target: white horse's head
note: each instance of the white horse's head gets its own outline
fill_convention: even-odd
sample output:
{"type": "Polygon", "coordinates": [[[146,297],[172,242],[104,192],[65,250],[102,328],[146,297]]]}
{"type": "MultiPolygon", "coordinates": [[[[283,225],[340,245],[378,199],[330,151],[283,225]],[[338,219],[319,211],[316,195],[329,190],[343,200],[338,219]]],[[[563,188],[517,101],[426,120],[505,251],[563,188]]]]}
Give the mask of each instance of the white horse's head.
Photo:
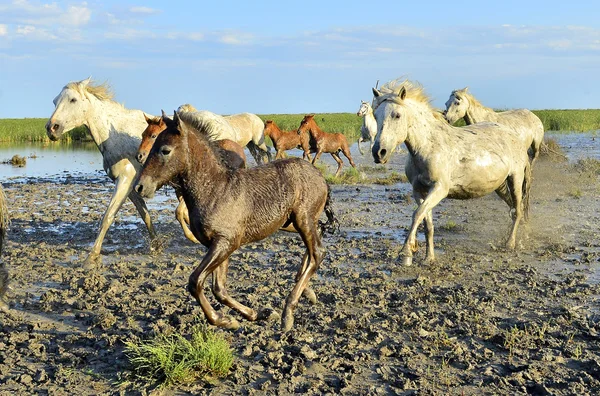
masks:
{"type": "Polygon", "coordinates": [[[363,117],[367,115],[372,108],[371,105],[367,102],[361,100],[361,105],[357,113],[357,116],[359,116],[363,117]]]}
{"type": "Polygon", "coordinates": [[[93,96],[100,98],[110,98],[110,94],[105,85],[94,86],[90,84],[91,79],[90,78],[77,82],[72,82],[67,84],[53,101],[55,105],[55,110],[46,125],[47,136],[52,140],[58,140],[65,132],[77,127],[85,124],[91,112],[92,103],[90,98],[93,96]]]}
{"type": "Polygon", "coordinates": [[[469,99],[468,94],[467,96],[468,87],[463,88],[465,89],[459,90],[454,90],[451,94],[448,100],[445,104],[446,110],[444,114],[446,119],[450,124],[454,124],[458,120],[465,116],[470,106],[469,99]]]}
{"type": "Polygon", "coordinates": [[[397,146],[403,143],[407,137],[408,129],[408,125],[405,102],[407,91],[403,85],[398,92],[393,92],[384,94],[373,87],[373,93],[375,97],[376,106],[374,111],[374,115],[377,122],[377,134],[372,149],[372,153],[375,163],[386,163],[397,146]]]}

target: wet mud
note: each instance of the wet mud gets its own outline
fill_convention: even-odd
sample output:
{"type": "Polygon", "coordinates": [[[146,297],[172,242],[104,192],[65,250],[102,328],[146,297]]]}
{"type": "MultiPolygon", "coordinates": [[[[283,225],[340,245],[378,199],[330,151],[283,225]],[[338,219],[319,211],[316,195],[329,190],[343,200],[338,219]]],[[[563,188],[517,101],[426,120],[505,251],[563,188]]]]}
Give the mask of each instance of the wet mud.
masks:
{"type": "MultiPolygon", "coordinates": [[[[312,284],[319,301],[313,305],[303,298],[295,312],[295,329],[282,335],[278,321],[248,322],[231,312],[242,324],[237,331],[218,330],[229,340],[237,358],[228,377],[163,389],[132,378],[124,348],[125,341],[150,337],[155,331],[184,333],[204,318],[198,305],[186,291],[188,277],[206,250],[185,240],[174,216],[176,201],[170,191],[150,202],[151,213],[165,245],[160,252],[150,253],[147,233],[132,204],[126,203],[104,241],[102,266],[86,271],[80,265],[95,238],[99,221],[114,188],[105,176],[65,175],[60,178],[30,178],[3,182],[13,218],[3,256],[11,275],[10,312],[0,314],[0,394],[144,394],[155,392],[186,394],[390,394],[491,395],[502,394],[579,395],[600,393],[600,183],[598,173],[569,163],[539,160],[534,167],[530,222],[520,228],[516,253],[502,248],[512,222],[506,205],[495,195],[471,201],[443,201],[434,212],[437,263],[425,266],[423,243],[411,267],[401,267],[398,255],[415,206],[408,185],[332,185],[334,208],[341,226],[340,233],[324,237],[327,255],[312,284]]],[[[293,234],[281,233],[242,248],[232,258],[228,282],[230,293],[255,309],[269,307],[280,312],[303,252],[301,240],[293,234]]],[[[402,172],[403,154],[387,167],[402,172]]],[[[370,157],[355,155],[358,163],[370,165],[370,157]]],[[[215,308],[229,310],[217,303],[207,291],[215,308]]]]}

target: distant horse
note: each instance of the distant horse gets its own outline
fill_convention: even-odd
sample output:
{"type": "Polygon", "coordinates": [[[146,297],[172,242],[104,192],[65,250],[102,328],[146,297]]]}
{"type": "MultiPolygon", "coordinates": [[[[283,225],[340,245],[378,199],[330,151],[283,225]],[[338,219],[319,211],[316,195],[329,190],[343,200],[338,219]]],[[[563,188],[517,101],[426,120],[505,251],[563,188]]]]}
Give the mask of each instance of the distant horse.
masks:
{"type": "Polygon", "coordinates": [[[264,132],[266,136],[270,137],[273,143],[276,153],[275,159],[283,158],[286,150],[290,150],[296,148],[301,148],[303,151],[303,159],[311,160],[309,138],[308,134],[304,134],[298,135],[297,131],[282,131],[273,120],[267,120],[265,123],[264,132]]]}
{"type": "Polygon", "coordinates": [[[322,153],[330,153],[338,164],[338,167],[335,176],[337,177],[341,170],[343,163],[339,155],[341,151],[348,159],[352,167],[355,167],[346,138],[342,133],[327,133],[319,128],[314,119],[314,115],[306,115],[302,121],[298,129],[298,134],[301,135],[305,133],[309,134],[312,138],[311,145],[311,152],[316,152],[316,155],[312,158],[312,162],[314,165],[320,157],[322,153]]]}
{"type": "Polygon", "coordinates": [[[420,86],[408,81],[394,80],[384,85],[380,90],[372,89],[376,99],[375,116],[379,128],[372,151],[375,163],[386,163],[396,146],[404,142],[409,152],[406,165],[406,174],[413,187],[413,196],[419,205],[413,215],[411,227],[402,250],[405,265],[412,265],[412,256],[417,247],[416,235],[419,224],[424,220],[427,240],[426,261],[434,261],[432,209],[444,198],[465,199],[480,197],[495,191],[515,211],[512,230],[506,244],[509,249],[515,249],[518,224],[528,209],[528,194],[531,181],[531,169],[527,154],[522,148],[519,134],[510,128],[495,123],[481,123],[461,128],[450,126],[443,117],[430,106],[428,98],[420,86]]]}
{"type": "MultiPolygon", "coordinates": [[[[5,194],[0,184],[0,256],[3,250],[4,241],[9,223],[8,209],[7,208],[5,194]]],[[[0,310],[4,311],[8,310],[8,306],[4,300],[4,296],[6,292],[8,285],[9,279],[8,272],[4,265],[3,261],[0,261],[0,310]]]]}
{"type": "Polygon", "coordinates": [[[361,127],[361,133],[358,139],[357,145],[360,153],[364,156],[364,154],[360,146],[361,142],[370,141],[370,149],[372,149],[373,144],[375,137],[377,133],[377,123],[374,116],[372,106],[367,102],[361,100],[361,105],[356,115],[363,117],[363,123],[361,127]]]}
{"type": "MultiPolygon", "coordinates": [[[[213,140],[228,139],[234,141],[243,147],[247,147],[257,164],[265,162],[265,155],[268,161],[272,160],[270,149],[264,141],[264,123],[259,117],[251,113],[241,113],[222,117],[234,130],[234,136],[224,135],[213,140]]],[[[197,114],[205,111],[199,111],[189,104],[183,104],[178,109],[178,114],[186,113],[197,114]]]]}
{"type": "Polygon", "coordinates": [[[534,113],[526,109],[522,109],[499,112],[484,106],[468,91],[468,87],[461,90],[454,90],[445,105],[446,107],[445,116],[449,123],[453,124],[461,118],[464,118],[466,125],[482,122],[495,122],[509,127],[517,132],[523,144],[529,152],[530,160],[532,164],[538,156],[540,151],[540,147],[543,142],[544,134],[544,128],[542,122],[534,113]]]}
{"type": "Polygon", "coordinates": [[[101,246],[108,229],[113,222],[117,212],[128,197],[133,202],[149,232],[152,241],[156,236],[145,201],[133,190],[133,184],[141,167],[135,158],[141,139],[141,134],[147,125],[142,111],[125,109],[123,105],[112,100],[112,94],[106,85],[94,85],[89,78],[82,81],[68,83],[54,100],[55,110],[46,125],[47,136],[54,141],[59,140],[63,133],[81,125],[85,125],[103,156],[103,165],[107,175],[115,182],[116,187],[106,211],[103,216],[99,232],[85,263],[87,267],[100,260],[101,246]]]}
{"type": "MultiPolygon", "coordinates": [[[[151,149],[157,137],[166,129],[166,125],[163,119],[168,118],[163,111],[162,117],[150,117],[144,116],[148,125],[142,134],[142,140],[136,158],[140,164],[144,164],[151,149]]],[[[246,157],[243,148],[232,140],[224,139],[215,141],[216,145],[221,149],[222,158],[225,166],[231,169],[237,169],[246,167],[246,157]]],[[[195,243],[199,243],[188,227],[189,221],[189,213],[179,187],[174,185],[174,187],[179,204],[176,210],[176,217],[180,224],[187,239],[195,243]]]]}
{"type": "Polygon", "coordinates": [[[324,252],[321,242],[318,220],[322,212],[326,213],[329,225],[335,220],[330,207],[328,186],[319,171],[305,161],[296,158],[276,161],[259,167],[228,171],[218,159],[214,146],[203,134],[191,132],[188,126],[176,113],[172,122],[167,122],[167,128],[157,139],[144,166],[136,191],[145,197],[152,196],[156,190],[166,183],[173,181],[181,187],[184,198],[190,212],[191,230],[199,241],[209,249],[190,277],[188,289],[200,305],[208,321],[214,325],[236,329],[239,325],[235,319],[215,310],[204,295],[203,286],[208,275],[213,273],[213,293],[218,301],[241,313],[247,319],[252,321],[264,316],[233,299],[227,292],[225,284],[230,255],[242,245],[263,239],[279,229],[292,225],[298,230],[307,249],[296,277],[296,284],[286,300],[282,320],[282,331],[289,331],[293,325],[293,312],[303,291],[322,261],[324,252]]]}

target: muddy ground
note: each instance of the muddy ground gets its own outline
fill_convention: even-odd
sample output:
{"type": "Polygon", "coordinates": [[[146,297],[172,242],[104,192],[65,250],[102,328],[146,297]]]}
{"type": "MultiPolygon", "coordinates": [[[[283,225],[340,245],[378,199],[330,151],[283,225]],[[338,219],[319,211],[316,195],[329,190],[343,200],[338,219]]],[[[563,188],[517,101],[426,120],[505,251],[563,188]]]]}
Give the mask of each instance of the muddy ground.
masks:
{"type": "MultiPolygon", "coordinates": [[[[541,160],[534,169],[531,221],[520,229],[517,253],[503,250],[503,242],[511,225],[507,207],[496,195],[469,201],[444,201],[435,209],[437,263],[424,266],[422,245],[412,267],[401,267],[397,257],[414,208],[407,185],[333,185],[334,205],[342,231],[326,238],[327,256],[312,284],[319,301],[313,306],[303,299],[295,314],[295,329],[281,335],[278,321],[250,323],[237,316],[243,326],[236,331],[219,330],[229,339],[237,358],[227,378],[166,389],[167,394],[441,394],[467,395],[498,394],[600,394],[600,229],[600,176],[569,163],[541,160]]],[[[94,271],[79,267],[96,235],[97,226],[114,186],[100,173],[96,176],[71,175],[3,182],[13,217],[4,258],[12,277],[9,314],[0,313],[0,394],[94,394],[158,392],[155,385],[132,380],[123,342],[151,336],[155,331],[187,333],[193,324],[204,320],[200,308],[186,291],[187,279],[205,250],[185,240],[174,217],[175,200],[170,195],[160,195],[150,204],[157,228],[165,241],[164,251],[149,255],[146,229],[127,202],[104,242],[103,265],[94,271]]],[[[279,233],[263,241],[243,247],[233,256],[229,279],[231,293],[254,308],[271,307],[280,311],[303,250],[298,236],[279,233]]],[[[371,157],[357,157],[366,176],[383,171],[372,167],[371,157]]],[[[403,154],[387,167],[402,171],[403,154]]]]}

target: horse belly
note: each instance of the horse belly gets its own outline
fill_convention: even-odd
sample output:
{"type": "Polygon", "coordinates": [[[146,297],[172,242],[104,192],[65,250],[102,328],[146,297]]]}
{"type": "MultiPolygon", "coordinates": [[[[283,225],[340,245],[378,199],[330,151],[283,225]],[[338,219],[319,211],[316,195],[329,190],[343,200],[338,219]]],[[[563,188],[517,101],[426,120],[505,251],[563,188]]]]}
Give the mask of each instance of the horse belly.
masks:
{"type": "Polygon", "coordinates": [[[493,192],[502,185],[508,176],[508,169],[502,161],[498,161],[492,156],[488,154],[482,155],[464,163],[453,173],[452,182],[449,190],[448,197],[455,199],[466,199],[482,197],[493,192]]]}

